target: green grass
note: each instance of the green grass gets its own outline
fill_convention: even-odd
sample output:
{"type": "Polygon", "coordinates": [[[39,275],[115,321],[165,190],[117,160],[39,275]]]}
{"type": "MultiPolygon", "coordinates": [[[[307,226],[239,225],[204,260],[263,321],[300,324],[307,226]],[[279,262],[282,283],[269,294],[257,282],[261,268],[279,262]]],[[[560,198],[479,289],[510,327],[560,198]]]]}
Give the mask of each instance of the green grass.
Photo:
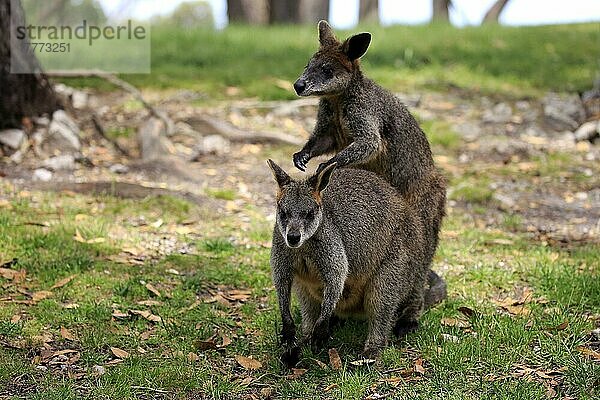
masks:
{"type": "MultiPolygon", "coordinates": [[[[524,27],[493,26],[458,28],[440,25],[373,27],[359,27],[350,31],[338,31],[340,38],[362,30],[370,30],[375,37],[363,63],[366,74],[391,90],[412,90],[416,87],[438,89],[453,87],[490,94],[499,93],[515,97],[532,95],[547,90],[572,91],[589,89],[599,70],[597,50],[600,45],[600,33],[595,24],[524,27]]],[[[152,30],[152,73],[148,75],[131,75],[124,77],[134,84],[158,89],[179,88],[199,90],[216,99],[226,98],[225,89],[231,85],[240,89],[236,97],[258,97],[262,99],[295,99],[294,93],[277,85],[278,80],[293,82],[301,72],[308,59],[317,48],[316,28],[303,26],[256,27],[230,26],[222,31],[196,30],[181,30],[176,28],[156,27],[152,30]]],[[[108,84],[99,80],[69,80],[73,84],[91,85],[109,88],[108,84]]]]}
{"type": "MultiPolygon", "coordinates": [[[[204,215],[191,204],[166,196],[133,201],[104,197],[35,193],[18,196],[9,188],[1,194],[11,202],[0,210],[0,261],[19,260],[11,268],[26,271],[26,280],[19,283],[0,278],[0,373],[0,398],[5,392],[32,399],[249,398],[268,388],[279,399],[309,398],[360,399],[376,392],[394,398],[428,398],[543,399],[552,380],[522,371],[540,371],[554,376],[556,394],[582,399],[597,397],[600,365],[576,350],[579,345],[589,346],[590,333],[600,312],[600,278],[597,266],[600,249],[589,245],[570,249],[551,248],[519,234],[478,227],[469,215],[451,213],[446,220],[444,231],[459,232],[452,239],[442,238],[435,264],[447,280],[450,293],[448,300],[423,315],[420,329],[403,340],[395,340],[384,353],[380,366],[355,367],[349,363],[359,356],[366,331],[365,322],[349,321],[335,333],[329,347],[336,347],[345,365],[341,371],[321,368],[314,359],[328,363],[327,352],[304,351],[300,367],[308,370],[301,378],[291,379],[279,363],[275,333],[280,321],[270,278],[268,240],[270,224],[256,212],[249,231],[239,230],[236,216],[197,220],[187,235],[176,233],[180,223],[204,215]],[[194,246],[193,254],[156,255],[136,264],[118,261],[123,249],[140,245],[142,254],[150,254],[146,243],[166,235],[194,246]],[[35,357],[43,355],[40,337],[51,336],[47,348],[76,350],[80,358],[64,369],[35,357]],[[494,302],[507,296],[516,297],[524,286],[530,289],[534,300],[524,306],[531,314],[511,315],[494,302]],[[156,324],[140,316],[112,317],[114,310],[148,310],[163,320],[156,324]],[[214,301],[213,295],[220,290],[225,295],[234,289],[251,291],[244,301],[214,301]],[[258,371],[246,371],[233,360],[236,355],[253,356],[263,364],[258,371]],[[24,300],[39,290],[51,290],[54,295],[31,305],[4,299],[24,300]],[[220,349],[201,350],[200,341],[213,340],[219,345],[225,335],[233,342],[220,349]],[[385,379],[400,377],[402,369],[412,369],[417,359],[423,359],[424,374],[413,372],[387,383],[385,379]],[[131,356],[112,366],[111,346],[126,350],[131,356]],[[468,321],[468,329],[444,324],[444,317],[468,321]],[[104,243],[82,243],[73,239],[77,229],[85,239],[106,238],[104,243]],[[73,280],[61,288],[50,289],[58,280],[75,274],[73,280]],[[76,336],[75,342],[61,338],[61,326],[76,336]],[[458,307],[468,307],[476,313],[464,318],[458,307]],[[162,295],[157,298],[145,285],[150,282],[162,295]],[[95,366],[104,366],[107,372],[100,376],[94,373],[95,366]],[[30,221],[46,221],[46,227],[30,225],[30,221]],[[509,244],[489,245],[502,238],[509,244]],[[567,321],[563,330],[555,328],[567,321]],[[160,217],[162,225],[152,224],[160,217]]],[[[505,216],[505,225],[517,224],[513,217],[505,216]]]]}

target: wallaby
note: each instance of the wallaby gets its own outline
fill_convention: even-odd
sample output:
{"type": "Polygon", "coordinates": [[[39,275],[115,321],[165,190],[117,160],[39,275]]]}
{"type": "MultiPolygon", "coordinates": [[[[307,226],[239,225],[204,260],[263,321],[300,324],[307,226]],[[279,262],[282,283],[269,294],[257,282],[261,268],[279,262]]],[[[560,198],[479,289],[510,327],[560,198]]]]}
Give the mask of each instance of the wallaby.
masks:
{"type": "Polygon", "coordinates": [[[330,319],[334,316],[366,316],[368,320],[368,332],[363,354],[367,358],[375,358],[386,345],[392,329],[398,334],[415,329],[425,301],[439,301],[445,297],[445,286],[431,287],[425,294],[429,268],[424,261],[426,240],[422,222],[416,213],[389,183],[373,172],[347,168],[334,171],[336,164],[330,164],[321,171],[305,180],[294,180],[272,160],[267,160],[278,185],[276,218],[271,254],[272,276],[277,293],[282,322],[283,362],[289,366],[296,365],[299,355],[299,347],[296,343],[296,331],[290,308],[292,287],[300,302],[303,337],[318,348],[330,336],[330,319]]]}
{"type": "MultiPolygon", "coordinates": [[[[302,74],[294,84],[295,91],[301,96],[320,96],[316,126],[308,141],[301,150],[292,156],[296,167],[303,171],[311,158],[330,153],[336,153],[331,159],[319,165],[317,173],[335,162],[338,167],[350,166],[375,172],[400,191],[406,201],[416,209],[425,226],[426,263],[430,265],[436,250],[441,222],[445,212],[445,179],[435,167],[427,138],[415,119],[399,99],[363,75],[358,60],[365,54],[371,42],[371,34],[364,32],[350,37],[343,42],[338,40],[329,24],[325,20],[318,23],[320,48],[311,58],[302,74]]],[[[439,284],[442,280],[436,275],[439,284]]]]}

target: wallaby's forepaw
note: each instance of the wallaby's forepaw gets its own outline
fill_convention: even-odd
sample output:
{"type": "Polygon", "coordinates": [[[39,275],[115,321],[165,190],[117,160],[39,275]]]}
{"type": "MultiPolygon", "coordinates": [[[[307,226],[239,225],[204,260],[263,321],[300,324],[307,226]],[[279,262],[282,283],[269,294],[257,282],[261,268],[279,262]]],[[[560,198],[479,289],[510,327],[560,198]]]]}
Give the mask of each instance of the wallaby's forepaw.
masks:
{"type": "Polygon", "coordinates": [[[296,366],[300,359],[301,350],[299,345],[292,345],[290,346],[286,346],[280,358],[281,362],[288,368],[292,368],[296,366]]]}
{"type": "Polygon", "coordinates": [[[417,330],[419,326],[419,322],[416,320],[405,320],[399,319],[396,323],[393,329],[393,333],[398,337],[402,337],[407,335],[417,330]]]}
{"type": "Polygon", "coordinates": [[[300,151],[294,154],[293,155],[293,160],[294,164],[299,170],[304,171],[306,170],[306,165],[309,161],[310,157],[308,153],[304,151],[300,151]]]}
{"type": "Polygon", "coordinates": [[[322,348],[327,342],[329,338],[330,334],[329,320],[318,320],[315,325],[311,337],[311,344],[313,349],[317,350],[322,348]]]}

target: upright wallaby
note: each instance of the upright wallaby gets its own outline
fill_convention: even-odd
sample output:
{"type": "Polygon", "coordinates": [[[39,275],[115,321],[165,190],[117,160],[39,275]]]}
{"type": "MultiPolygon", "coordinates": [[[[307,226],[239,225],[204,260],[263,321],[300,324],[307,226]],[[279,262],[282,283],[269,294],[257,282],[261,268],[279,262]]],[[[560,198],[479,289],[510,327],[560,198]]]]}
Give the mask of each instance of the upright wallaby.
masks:
{"type": "Polygon", "coordinates": [[[425,226],[426,263],[430,265],[437,246],[439,230],[445,211],[445,180],[435,167],[427,138],[412,115],[395,96],[364,76],[360,69],[359,58],[365,54],[371,41],[371,33],[359,33],[341,42],[335,36],[332,29],[325,20],[318,23],[320,48],[311,58],[302,74],[293,86],[299,96],[320,95],[320,100],[316,125],[313,132],[305,146],[293,156],[294,165],[303,171],[311,158],[330,153],[337,153],[331,159],[318,166],[317,173],[335,162],[338,167],[350,166],[375,172],[400,191],[406,201],[416,209],[425,226]]]}
{"type": "Polygon", "coordinates": [[[409,331],[417,326],[417,320],[424,307],[445,298],[445,287],[430,288],[429,292],[440,291],[444,293],[426,293],[426,282],[429,271],[425,258],[425,238],[422,220],[390,184],[372,172],[358,169],[341,169],[334,171],[336,164],[330,164],[318,173],[305,180],[294,180],[270,159],[268,163],[278,184],[276,221],[271,252],[271,263],[273,279],[277,293],[282,321],[283,360],[289,367],[297,362],[299,348],[296,344],[295,325],[289,308],[292,286],[298,297],[301,309],[303,336],[318,347],[330,336],[330,320],[332,316],[366,316],[369,324],[364,350],[364,357],[374,358],[385,345],[392,330],[398,333],[409,331]]]}

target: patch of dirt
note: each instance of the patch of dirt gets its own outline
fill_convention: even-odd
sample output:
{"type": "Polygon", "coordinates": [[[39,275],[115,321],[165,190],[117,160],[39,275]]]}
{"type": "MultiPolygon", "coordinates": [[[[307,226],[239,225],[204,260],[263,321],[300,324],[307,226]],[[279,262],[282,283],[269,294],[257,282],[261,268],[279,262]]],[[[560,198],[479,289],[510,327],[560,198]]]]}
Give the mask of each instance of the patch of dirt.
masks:
{"type": "MultiPolygon", "coordinates": [[[[550,154],[567,154],[590,178],[581,183],[565,174],[562,182],[549,183],[520,174],[495,176],[495,194],[501,201],[495,200],[488,205],[489,216],[500,226],[503,213],[518,215],[522,230],[531,232],[535,238],[559,243],[600,242],[600,145],[589,143],[578,144],[567,134],[548,131],[543,128],[541,100],[502,100],[483,97],[472,99],[451,91],[447,93],[426,93],[418,95],[400,95],[421,121],[433,120],[444,122],[460,135],[459,148],[434,147],[434,154],[447,160],[439,165],[454,177],[478,174],[482,164],[502,166],[523,163],[550,154]]],[[[208,133],[195,131],[188,123],[186,132],[180,132],[171,137],[175,152],[155,162],[123,158],[111,144],[99,136],[88,121],[82,134],[84,144],[83,157],[73,171],[54,171],[50,182],[32,182],[32,171],[41,166],[41,161],[30,151],[20,165],[13,165],[0,162],[0,172],[17,187],[45,190],[65,190],[89,194],[101,193],[134,198],[163,194],[173,195],[219,213],[242,215],[247,204],[268,216],[273,215],[275,185],[265,162],[270,156],[290,172],[296,172],[290,157],[296,149],[292,146],[232,142],[222,153],[194,155],[194,147],[208,133]],[[120,163],[125,167],[119,174],[110,168],[120,163]]],[[[190,103],[186,96],[172,96],[162,99],[160,94],[151,93],[152,100],[176,122],[181,124],[203,115],[225,121],[239,129],[282,133],[305,140],[314,124],[316,116],[316,101],[279,102],[235,101],[208,106],[198,106],[190,103]]],[[[129,128],[133,132],[148,113],[146,109],[132,108],[129,96],[112,93],[91,96],[106,130],[129,128]]],[[[118,137],[119,144],[136,154],[135,133],[132,137],[118,137]]],[[[472,204],[457,201],[456,207],[468,213],[472,204]]],[[[320,160],[311,160],[311,170],[317,167],[320,160]]]]}

